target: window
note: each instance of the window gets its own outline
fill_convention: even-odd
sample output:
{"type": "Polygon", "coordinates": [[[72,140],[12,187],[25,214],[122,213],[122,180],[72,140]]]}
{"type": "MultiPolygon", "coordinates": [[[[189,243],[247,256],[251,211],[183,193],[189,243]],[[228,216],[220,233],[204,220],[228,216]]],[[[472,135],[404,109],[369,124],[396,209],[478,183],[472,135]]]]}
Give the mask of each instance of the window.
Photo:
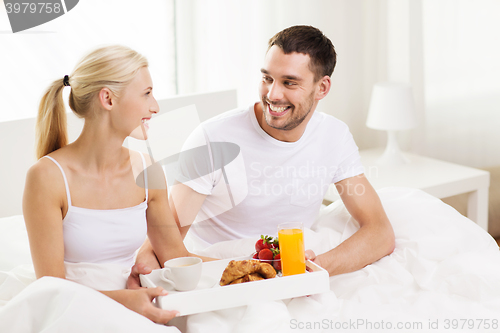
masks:
{"type": "Polygon", "coordinates": [[[155,98],[162,99],[175,94],[174,0],[152,0],[144,1],[122,0],[87,0],[79,2],[75,8],[54,20],[19,33],[12,34],[3,2],[0,7],[0,121],[36,117],[39,101],[44,91],[52,81],[71,73],[77,62],[88,52],[102,45],[121,44],[131,47],[148,58],[154,86],[155,98]]]}

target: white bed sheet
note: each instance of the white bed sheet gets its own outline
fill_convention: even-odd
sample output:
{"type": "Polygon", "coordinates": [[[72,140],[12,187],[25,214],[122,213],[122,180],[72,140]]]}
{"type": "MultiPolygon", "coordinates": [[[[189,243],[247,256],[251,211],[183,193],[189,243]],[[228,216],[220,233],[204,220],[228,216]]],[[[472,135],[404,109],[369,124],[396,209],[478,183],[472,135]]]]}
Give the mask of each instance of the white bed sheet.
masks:
{"type": "MultiPolygon", "coordinates": [[[[364,332],[372,331],[376,332],[394,330],[399,326],[412,328],[402,331],[444,331],[447,325],[453,327],[452,319],[458,319],[459,328],[465,323],[459,319],[473,319],[475,327],[471,330],[465,325],[465,331],[480,331],[487,326],[479,319],[489,319],[490,329],[485,331],[492,331],[492,324],[495,319],[500,330],[500,252],[494,239],[477,225],[440,200],[418,190],[399,188],[386,188],[378,192],[396,234],[396,249],[392,254],[358,271],[329,278],[331,292],[291,300],[271,302],[215,312],[188,316],[187,325],[189,332],[257,332],[298,332],[301,327],[307,332],[358,331],[364,332]],[[437,322],[439,330],[434,329],[437,322]]],[[[312,230],[306,230],[305,237],[306,247],[321,253],[337,245],[352,235],[358,227],[341,202],[336,202],[322,210],[312,230]]],[[[254,240],[241,240],[216,244],[202,254],[213,256],[244,255],[252,252],[254,240]]]]}
{"type": "Polygon", "coordinates": [[[127,332],[133,333],[142,332],[180,332],[177,328],[157,324],[123,306],[93,289],[108,290],[124,288],[129,271],[116,265],[80,264],[66,264],[66,276],[69,280],[47,277],[36,280],[30,254],[27,235],[22,215],[0,219],[0,332],[53,332],[92,333],[127,332]]]}
{"type": "MultiPolygon", "coordinates": [[[[496,243],[484,230],[439,200],[421,191],[401,188],[386,188],[378,192],[396,233],[396,249],[392,254],[358,271],[329,278],[331,292],[288,300],[270,302],[188,316],[183,323],[187,332],[284,332],[293,331],[322,332],[350,330],[367,331],[386,331],[389,324],[394,332],[398,325],[414,325],[409,331],[440,331],[435,329],[436,322],[441,330],[445,330],[446,320],[469,319],[475,321],[473,330],[467,329],[467,324],[464,331],[482,331],[486,326],[478,319],[489,319],[489,323],[500,320],[500,252],[496,243]]],[[[10,331],[38,331],[44,324],[51,331],[65,331],[79,319],[84,325],[82,331],[170,331],[176,328],[156,325],[87,287],[71,282],[53,278],[44,278],[32,283],[34,276],[30,263],[28,245],[21,216],[0,220],[0,290],[0,320],[3,328],[10,324],[10,331]],[[26,265],[12,269],[18,263],[26,265]]],[[[306,247],[321,253],[337,245],[354,233],[358,227],[341,202],[336,202],[322,210],[312,230],[305,230],[306,247]]],[[[252,252],[255,239],[244,239],[219,243],[205,250],[202,254],[223,258],[247,255],[252,252]]]]}

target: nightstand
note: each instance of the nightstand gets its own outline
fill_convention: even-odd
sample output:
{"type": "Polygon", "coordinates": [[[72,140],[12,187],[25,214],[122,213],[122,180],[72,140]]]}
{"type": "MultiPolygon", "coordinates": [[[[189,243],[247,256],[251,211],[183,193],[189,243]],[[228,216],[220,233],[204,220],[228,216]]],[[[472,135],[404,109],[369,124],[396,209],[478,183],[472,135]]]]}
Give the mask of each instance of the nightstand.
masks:
{"type": "MultiPolygon", "coordinates": [[[[365,168],[365,175],[376,190],[390,186],[399,186],[420,189],[438,198],[444,198],[468,192],[468,203],[467,216],[487,231],[488,227],[488,190],[490,182],[489,172],[474,168],[464,166],[418,155],[409,153],[403,154],[411,160],[409,164],[390,166],[377,165],[376,162],[383,152],[382,149],[360,150],[361,161],[365,168]]],[[[325,200],[334,201],[340,198],[333,184],[326,193],[325,200]]]]}

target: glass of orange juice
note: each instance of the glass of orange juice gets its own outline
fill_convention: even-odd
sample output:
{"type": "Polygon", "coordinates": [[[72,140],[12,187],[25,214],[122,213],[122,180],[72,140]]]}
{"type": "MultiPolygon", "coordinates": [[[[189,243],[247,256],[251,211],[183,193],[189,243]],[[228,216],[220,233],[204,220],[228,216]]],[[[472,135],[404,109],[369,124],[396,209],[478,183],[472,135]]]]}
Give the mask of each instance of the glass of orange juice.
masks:
{"type": "Polygon", "coordinates": [[[282,272],[283,276],[286,276],[305,273],[306,269],[305,262],[304,246],[303,231],[303,225],[299,222],[289,222],[285,223],[278,224],[278,229],[279,245],[281,257],[282,272]]]}

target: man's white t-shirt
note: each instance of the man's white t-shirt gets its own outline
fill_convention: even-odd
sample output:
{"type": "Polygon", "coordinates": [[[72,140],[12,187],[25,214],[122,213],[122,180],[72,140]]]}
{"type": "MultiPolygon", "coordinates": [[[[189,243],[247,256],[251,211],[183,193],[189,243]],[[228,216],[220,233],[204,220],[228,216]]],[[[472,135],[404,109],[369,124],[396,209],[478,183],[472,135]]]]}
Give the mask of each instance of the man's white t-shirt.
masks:
{"type": "Polygon", "coordinates": [[[184,146],[184,151],[198,147],[204,147],[208,154],[204,154],[205,158],[182,158],[180,164],[180,174],[175,178],[199,193],[207,195],[199,213],[188,234],[190,238],[203,248],[220,241],[251,237],[258,237],[262,234],[277,235],[278,223],[295,221],[304,223],[304,227],[310,227],[316,218],[324,196],[330,184],[364,173],[359,154],[358,149],[346,124],[332,116],[315,111],[308,124],[301,138],[295,142],[282,142],[268,135],[258,124],[253,104],[248,108],[229,111],[202,123],[191,135],[184,146]]]}

